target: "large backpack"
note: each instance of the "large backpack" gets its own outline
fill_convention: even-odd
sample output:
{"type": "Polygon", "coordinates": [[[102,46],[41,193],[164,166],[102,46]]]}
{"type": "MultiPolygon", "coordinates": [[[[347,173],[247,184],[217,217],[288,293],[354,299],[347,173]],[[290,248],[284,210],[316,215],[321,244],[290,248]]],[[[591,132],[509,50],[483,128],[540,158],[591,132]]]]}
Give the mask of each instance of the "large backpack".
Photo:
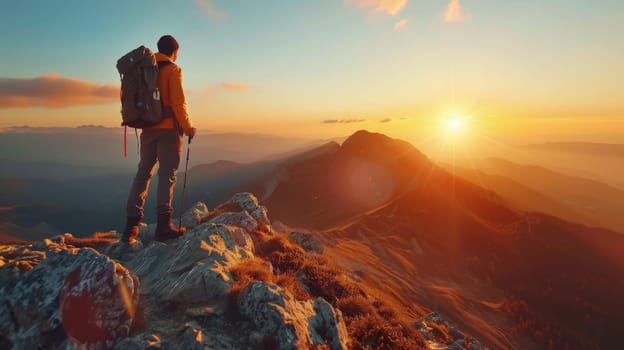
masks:
{"type": "Polygon", "coordinates": [[[158,72],[159,68],[171,62],[166,61],[157,63],[154,53],[149,49],[143,46],[140,47],[128,53],[119,59],[116,66],[121,78],[121,109],[122,121],[121,125],[136,128],[144,128],[155,124],[161,121],[167,116],[163,108],[159,90],[157,84],[158,72]]]}

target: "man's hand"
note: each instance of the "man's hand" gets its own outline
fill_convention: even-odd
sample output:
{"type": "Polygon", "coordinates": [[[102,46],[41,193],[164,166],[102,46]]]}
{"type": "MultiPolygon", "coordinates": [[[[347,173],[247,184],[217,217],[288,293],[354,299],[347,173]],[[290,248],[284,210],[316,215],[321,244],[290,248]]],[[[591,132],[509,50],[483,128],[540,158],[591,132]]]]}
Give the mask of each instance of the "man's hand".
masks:
{"type": "Polygon", "coordinates": [[[190,139],[194,138],[195,135],[197,130],[196,128],[193,128],[186,130],[185,133],[190,139]]]}

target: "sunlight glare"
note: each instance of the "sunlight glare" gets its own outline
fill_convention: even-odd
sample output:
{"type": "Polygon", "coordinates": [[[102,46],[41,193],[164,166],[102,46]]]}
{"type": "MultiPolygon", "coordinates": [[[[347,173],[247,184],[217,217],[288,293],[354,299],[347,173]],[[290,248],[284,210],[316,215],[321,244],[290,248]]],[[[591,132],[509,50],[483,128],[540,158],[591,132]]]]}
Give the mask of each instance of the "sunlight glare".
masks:
{"type": "Polygon", "coordinates": [[[447,127],[453,130],[459,130],[463,128],[464,126],[464,118],[458,115],[452,115],[447,121],[447,127]]]}

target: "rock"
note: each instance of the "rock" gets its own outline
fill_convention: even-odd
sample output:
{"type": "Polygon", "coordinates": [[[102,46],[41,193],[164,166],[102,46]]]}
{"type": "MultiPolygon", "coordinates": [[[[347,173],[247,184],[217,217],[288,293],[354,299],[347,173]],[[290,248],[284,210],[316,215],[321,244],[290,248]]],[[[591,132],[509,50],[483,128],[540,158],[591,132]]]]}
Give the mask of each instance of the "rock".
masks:
{"type": "Polygon", "coordinates": [[[186,328],[183,333],[182,340],[179,345],[179,349],[198,350],[211,349],[205,335],[205,331],[201,329],[201,327],[194,322],[190,322],[185,325],[186,328]]]}
{"type": "Polygon", "coordinates": [[[138,302],[139,280],[124,267],[117,263],[89,248],[78,250],[77,259],[85,255],[84,262],[74,268],[65,279],[59,298],[59,305],[63,327],[72,343],[76,345],[97,347],[102,346],[109,348],[122,339],[129,335],[138,302]]]}
{"type": "Polygon", "coordinates": [[[162,343],[160,337],[154,334],[141,334],[131,338],[127,338],[122,341],[115,346],[114,350],[155,350],[164,348],[162,343]]]}
{"type": "Polygon", "coordinates": [[[469,348],[471,350],[482,350],[482,346],[480,342],[476,340],[473,339],[468,342],[469,348]]]}
{"type": "Polygon", "coordinates": [[[294,232],[289,233],[289,240],[292,242],[297,244],[303,248],[307,252],[311,252],[315,253],[322,254],[324,250],[323,245],[320,240],[319,240],[310,233],[294,232]]]}
{"type": "Polygon", "coordinates": [[[427,342],[430,349],[459,350],[467,349],[470,350],[481,350],[482,348],[481,343],[473,338],[470,337],[460,330],[457,325],[445,319],[437,312],[431,312],[413,323],[413,325],[420,333],[427,342]],[[446,339],[443,340],[433,333],[431,328],[427,323],[434,323],[443,326],[452,338],[450,342],[446,339]],[[440,341],[448,342],[448,344],[441,344],[440,341]]]}
{"type": "Polygon", "coordinates": [[[138,240],[131,244],[125,243],[120,241],[107,247],[103,249],[103,253],[112,258],[118,260],[124,261],[129,259],[133,257],[138,252],[142,250],[144,246],[140,240],[138,240]]]}
{"type": "Polygon", "coordinates": [[[31,247],[32,250],[43,251],[54,249],[54,246],[61,247],[65,246],[65,240],[66,238],[70,239],[74,237],[68,233],[63,234],[55,236],[50,238],[46,238],[40,241],[34,242],[31,247]]]}
{"type": "Polygon", "coordinates": [[[273,335],[275,342],[275,348],[283,350],[307,349],[316,344],[329,344],[331,349],[347,349],[348,341],[345,324],[340,311],[336,310],[321,298],[312,302],[308,301],[304,302],[298,301],[287,291],[272,283],[260,282],[254,282],[245,287],[239,295],[238,302],[240,313],[252,322],[265,337],[273,335]]]}
{"type": "Polygon", "coordinates": [[[154,236],[157,224],[149,224],[142,222],[139,225],[139,240],[143,242],[149,242],[153,241],[154,236]]]}
{"type": "Polygon", "coordinates": [[[464,339],[458,339],[452,344],[460,350],[465,348],[465,343],[464,339]]]}
{"type": "Polygon", "coordinates": [[[419,329],[417,330],[428,328],[423,320],[417,320],[412,324],[414,328],[419,329]]]}
{"type": "Polygon", "coordinates": [[[249,214],[254,218],[260,222],[258,223],[265,224],[267,227],[271,224],[268,218],[267,208],[263,206],[259,206],[249,214]]]}
{"type": "Polygon", "coordinates": [[[436,312],[432,312],[424,317],[425,319],[425,320],[433,322],[437,324],[441,324],[443,321],[441,316],[436,312]]]}
{"type": "Polygon", "coordinates": [[[251,193],[245,192],[241,192],[243,193],[238,193],[233,196],[228,202],[238,204],[242,208],[249,213],[251,213],[257,209],[259,205],[257,198],[251,193]]]}
{"type": "Polygon", "coordinates": [[[258,227],[258,222],[253,218],[246,211],[242,211],[238,213],[225,213],[218,216],[210,220],[209,223],[214,224],[221,224],[233,226],[237,226],[245,229],[249,233],[254,232],[258,227]]]}
{"type": "Polygon", "coordinates": [[[449,333],[453,338],[454,339],[461,339],[465,338],[465,335],[460,331],[456,325],[452,324],[447,324],[447,328],[449,333]]]}
{"type": "Polygon", "coordinates": [[[240,227],[204,223],[187,232],[187,234],[170,244],[154,242],[139,252],[130,260],[124,263],[141,278],[143,292],[162,301],[169,301],[187,304],[192,303],[206,303],[218,298],[222,298],[233,282],[229,268],[245,259],[253,258],[253,243],[249,235],[240,227]]]}
{"type": "Polygon", "coordinates": [[[225,311],[224,307],[221,305],[216,305],[214,306],[208,306],[190,307],[185,310],[185,315],[195,318],[200,317],[209,317],[213,316],[215,317],[219,317],[223,315],[225,311]]]}
{"type": "Polygon", "coordinates": [[[205,217],[209,215],[209,211],[205,203],[201,202],[197,202],[193,207],[189,209],[183,214],[182,219],[182,226],[186,227],[187,230],[192,228],[200,224],[205,217]]]}
{"type": "Polygon", "coordinates": [[[316,331],[311,333],[312,340],[314,344],[323,343],[329,344],[331,349],[347,349],[347,345],[348,335],[345,324],[340,311],[335,309],[324,299],[319,297],[314,301],[313,306],[316,316],[309,319],[311,329],[316,331]]]}
{"type": "Polygon", "coordinates": [[[266,232],[271,232],[271,224],[268,216],[266,207],[260,206],[256,197],[253,194],[246,192],[235,194],[229,201],[229,203],[237,204],[253,217],[258,223],[260,229],[266,232]]]}
{"type": "MultiPolygon", "coordinates": [[[[29,260],[33,269],[6,275],[4,270],[13,268],[5,266],[0,269],[6,279],[0,290],[0,338],[6,337],[14,349],[55,348],[67,342],[65,333],[76,341],[85,344],[113,345],[127,334],[132,322],[133,310],[137,301],[138,280],[122,266],[105,256],[90,248],[75,248],[56,243],[52,240],[37,244],[39,255],[29,260]]],[[[31,251],[23,247],[19,249],[23,255],[31,251]]]]}

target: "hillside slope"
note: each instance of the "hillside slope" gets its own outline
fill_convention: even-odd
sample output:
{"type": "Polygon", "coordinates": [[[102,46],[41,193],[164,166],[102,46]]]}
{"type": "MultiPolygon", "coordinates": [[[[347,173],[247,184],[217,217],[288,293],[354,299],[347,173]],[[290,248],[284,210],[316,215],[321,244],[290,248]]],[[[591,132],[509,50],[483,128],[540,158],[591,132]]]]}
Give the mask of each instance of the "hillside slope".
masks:
{"type": "Polygon", "coordinates": [[[525,212],[513,207],[495,193],[453,175],[432,163],[412,147],[381,135],[358,131],[336,153],[314,161],[295,165],[290,170],[292,180],[283,181],[266,203],[278,219],[292,225],[323,230],[318,236],[348,271],[383,289],[386,296],[409,311],[412,305],[437,305],[455,320],[494,348],[545,349],[552,343],[555,348],[576,347],[585,349],[612,348],[624,330],[621,326],[624,305],[619,296],[624,292],[624,259],[619,252],[624,251],[624,236],[606,230],[585,227],[543,214],[525,212]],[[293,195],[297,187],[305,190],[298,201],[293,195]]]}

